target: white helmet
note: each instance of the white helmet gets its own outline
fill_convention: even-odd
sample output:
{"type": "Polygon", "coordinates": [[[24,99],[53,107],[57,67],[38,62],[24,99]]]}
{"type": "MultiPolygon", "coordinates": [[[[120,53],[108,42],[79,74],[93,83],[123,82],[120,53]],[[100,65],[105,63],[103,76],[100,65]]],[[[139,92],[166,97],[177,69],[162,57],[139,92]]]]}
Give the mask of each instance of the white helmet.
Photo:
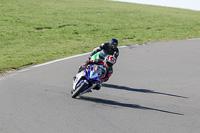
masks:
{"type": "Polygon", "coordinates": [[[116,58],[115,57],[111,55],[107,55],[105,59],[104,60],[104,64],[107,68],[108,65],[109,67],[113,66],[116,62],[116,58]]]}

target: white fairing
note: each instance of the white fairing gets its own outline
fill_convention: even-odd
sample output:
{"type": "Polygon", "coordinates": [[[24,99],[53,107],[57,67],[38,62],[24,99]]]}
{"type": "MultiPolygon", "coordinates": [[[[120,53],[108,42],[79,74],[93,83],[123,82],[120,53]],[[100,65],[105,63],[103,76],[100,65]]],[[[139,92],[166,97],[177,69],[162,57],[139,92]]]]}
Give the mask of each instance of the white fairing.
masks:
{"type": "Polygon", "coordinates": [[[84,74],[86,72],[82,71],[76,75],[76,78],[73,82],[73,89],[74,91],[77,83],[84,74]]]}

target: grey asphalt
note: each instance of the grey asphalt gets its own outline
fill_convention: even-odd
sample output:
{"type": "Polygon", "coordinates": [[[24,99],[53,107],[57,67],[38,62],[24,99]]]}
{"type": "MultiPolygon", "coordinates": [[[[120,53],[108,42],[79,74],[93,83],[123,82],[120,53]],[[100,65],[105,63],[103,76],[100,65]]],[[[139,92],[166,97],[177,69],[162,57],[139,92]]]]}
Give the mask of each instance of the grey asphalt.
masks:
{"type": "Polygon", "coordinates": [[[117,62],[114,67],[114,73],[108,82],[104,84],[101,90],[86,94],[77,99],[72,99],[70,92],[72,85],[72,78],[75,74],[79,66],[87,59],[88,55],[68,59],[37,67],[32,67],[0,78],[0,133],[199,133],[200,131],[200,52],[200,39],[192,39],[188,40],[183,40],[151,43],[142,45],[131,45],[120,49],[120,55],[117,62]]]}

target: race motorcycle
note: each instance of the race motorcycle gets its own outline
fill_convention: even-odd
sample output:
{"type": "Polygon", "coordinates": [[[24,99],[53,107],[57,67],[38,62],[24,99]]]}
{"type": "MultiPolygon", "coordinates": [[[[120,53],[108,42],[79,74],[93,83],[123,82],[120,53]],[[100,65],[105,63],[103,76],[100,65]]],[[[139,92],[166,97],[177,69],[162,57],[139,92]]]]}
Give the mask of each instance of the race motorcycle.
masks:
{"type": "MultiPolygon", "coordinates": [[[[92,89],[100,82],[101,78],[104,78],[107,72],[107,70],[106,66],[102,65],[88,65],[86,69],[84,70],[83,70],[76,75],[74,80],[73,81],[73,87],[71,91],[72,97],[72,98],[76,98],[76,97],[86,93],[91,92],[91,88],[92,89]]],[[[102,52],[97,52],[96,54],[92,56],[90,60],[101,59],[103,59],[104,60],[108,54],[105,52],[100,51],[102,52]]],[[[111,59],[112,64],[114,64],[116,60],[115,59],[113,56],[111,59]]]]}
{"type": "Polygon", "coordinates": [[[105,76],[107,70],[105,66],[101,65],[88,65],[86,69],[81,71],[81,72],[77,74],[75,79],[73,81],[73,89],[71,90],[71,94],[72,98],[76,98],[78,96],[82,95],[86,93],[91,92],[91,88],[92,89],[99,83],[101,78],[105,76]]]}

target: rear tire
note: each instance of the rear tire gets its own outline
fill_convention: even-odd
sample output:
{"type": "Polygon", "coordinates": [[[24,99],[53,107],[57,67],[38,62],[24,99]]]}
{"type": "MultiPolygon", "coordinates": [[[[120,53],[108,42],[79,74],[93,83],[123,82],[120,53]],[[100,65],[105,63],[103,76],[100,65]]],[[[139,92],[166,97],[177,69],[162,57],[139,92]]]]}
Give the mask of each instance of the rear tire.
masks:
{"type": "Polygon", "coordinates": [[[84,88],[85,90],[85,87],[88,85],[84,82],[86,81],[84,80],[79,87],[75,90],[71,91],[72,95],[72,98],[76,98],[81,92],[84,88]]]}

